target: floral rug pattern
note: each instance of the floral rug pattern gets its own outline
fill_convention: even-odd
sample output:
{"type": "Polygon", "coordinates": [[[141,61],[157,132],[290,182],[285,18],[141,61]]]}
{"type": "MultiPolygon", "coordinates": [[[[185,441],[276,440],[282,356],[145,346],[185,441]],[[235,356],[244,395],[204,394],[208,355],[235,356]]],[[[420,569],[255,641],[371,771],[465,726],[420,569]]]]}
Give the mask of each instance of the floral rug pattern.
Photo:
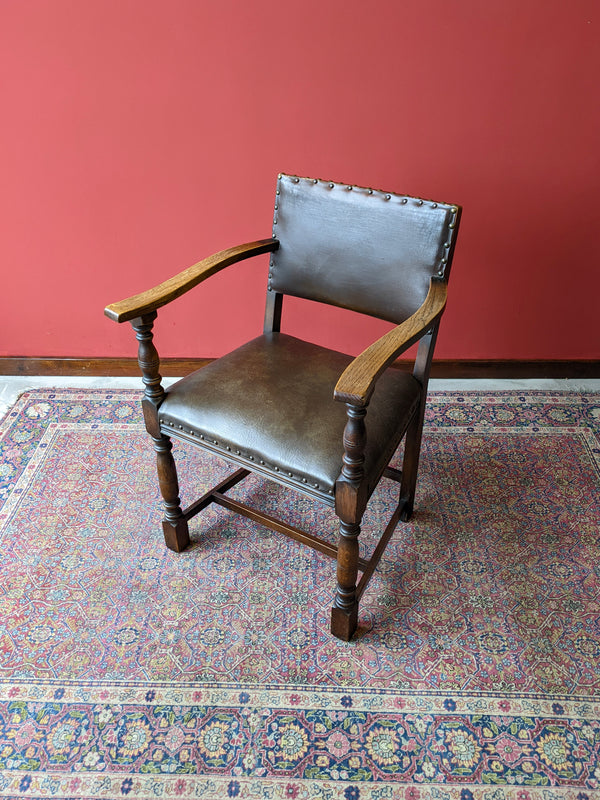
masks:
{"type": "MultiPolygon", "coordinates": [[[[331,560],[217,507],[209,507],[191,522],[193,546],[179,556],[164,548],[153,457],[134,392],[42,390],[24,394],[0,425],[0,797],[71,798],[237,797],[260,798],[511,800],[589,800],[600,796],[600,395],[588,393],[432,393],[427,417],[415,515],[409,524],[399,525],[362,600],[359,633],[351,644],[332,639],[327,630],[335,570],[331,560]]],[[[332,510],[254,477],[231,490],[248,502],[336,540],[336,522],[332,510]]],[[[232,470],[226,464],[176,445],[184,505],[232,470]]],[[[385,480],[370,502],[360,544],[368,553],[394,507],[397,485],[385,480]]]]}

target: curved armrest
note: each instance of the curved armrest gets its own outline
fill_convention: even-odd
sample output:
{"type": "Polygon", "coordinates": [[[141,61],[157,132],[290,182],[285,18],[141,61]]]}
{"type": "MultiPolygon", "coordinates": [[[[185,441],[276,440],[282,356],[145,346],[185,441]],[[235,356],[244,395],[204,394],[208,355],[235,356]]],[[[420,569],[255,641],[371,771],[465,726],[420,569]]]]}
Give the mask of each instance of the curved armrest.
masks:
{"type": "Polygon", "coordinates": [[[367,405],[374,390],[377,379],[396,358],[424,335],[431,326],[439,319],[445,308],[447,295],[447,284],[444,279],[432,277],[428,294],[424,302],[413,315],[372,344],[352,361],[341,375],[334,390],[334,399],[360,407],[367,405]]]}
{"type": "Polygon", "coordinates": [[[180,296],[207,278],[228,266],[247,258],[276,250],[279,246],[278,240],[271,238],[248,243],[221,251],[197,263],[157,286],[147,291],[110,305],[105,308],[105,315],[116,322],[125,322],[154,311],[180,296]]]}

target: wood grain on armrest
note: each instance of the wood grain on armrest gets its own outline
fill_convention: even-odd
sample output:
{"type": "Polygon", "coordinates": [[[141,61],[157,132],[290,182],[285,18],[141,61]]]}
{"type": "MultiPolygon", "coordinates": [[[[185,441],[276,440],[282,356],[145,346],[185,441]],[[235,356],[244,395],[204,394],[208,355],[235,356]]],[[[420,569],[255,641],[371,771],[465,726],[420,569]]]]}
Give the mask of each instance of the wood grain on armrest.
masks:
{"type": "Polygon", "coordinates": [[[247,258],[276,250],[279,245],[278,240],[271,238],[248,243],[224,250],[208,257],[155,287],[139,294],[107,306],[104,313],[108,317],[117,322],[124,322],[149,313],[165,305],[183,294],[204,280],[222,269],[247,258]]]}
{"type": "Polygon", "coordinates": [[[447,283],[442,279],[432,277],[428,294],[424,302],[413,315],[372,344],[352,361],[342,374],[335,388],[334,395],[336,400],[359,406],[368,404],[378,378],[387,367],[404,351],[421,338],[440,317],[446,305],[447,283]]]}

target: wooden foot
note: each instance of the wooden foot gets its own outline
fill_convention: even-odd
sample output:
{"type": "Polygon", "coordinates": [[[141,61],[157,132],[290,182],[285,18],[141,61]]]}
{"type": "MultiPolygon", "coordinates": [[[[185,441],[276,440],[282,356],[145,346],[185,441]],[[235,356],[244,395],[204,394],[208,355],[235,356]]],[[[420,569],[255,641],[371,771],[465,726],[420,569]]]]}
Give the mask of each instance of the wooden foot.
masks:
{"type": "Polygon", "coordinates": [[[353,606],[348,610],[333,606],[331,612],[331,631],[332,635],[344,641],[350,641],[357,627],[358,621],[358,602],[355,602],[353,606]]]}
{"type": "Polygon", "coordinates": [[[174,525],[166,520],[162,521],[163,532],[166,546],[173,551],[179,553],[186,549],[190,543],[189,530],[187,520],[182,518],[174,525]]]}

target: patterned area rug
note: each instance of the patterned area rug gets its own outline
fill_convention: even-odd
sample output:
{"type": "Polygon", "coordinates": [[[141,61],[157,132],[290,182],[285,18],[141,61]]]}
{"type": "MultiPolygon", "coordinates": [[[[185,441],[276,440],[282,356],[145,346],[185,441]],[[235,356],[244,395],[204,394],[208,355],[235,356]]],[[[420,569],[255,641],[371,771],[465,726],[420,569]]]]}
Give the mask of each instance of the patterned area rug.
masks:
{"type": "MultiPolygon", "coordinates": [[[[153,453],[145,435],[135,392],[44,391],[25,393],[1,424],[0,501],[0,798],[293,798],[331,800],[552,800],[591,800],[600,796],[600,395],[555,393],[433,393],[428,411],[415,516],[409,524],[399,526],[362,601],[359,635],[349,644],[334,639],[327,633],[335,564],[325,557],[214,506],[192,520],[193,547],[178,556],[163,547],[153,453]]],[[[247,479],[234,492],[269,511],[278,508],[292,521],[336,538],[333,512],[259,479],[247,479]]],[[[177,446],[185,503],[232,470],[225,464],[177,446]]],[[[396,484],[386,481],[371,502],[360,541],[367,552],[395,502],[396,484]]]]}

